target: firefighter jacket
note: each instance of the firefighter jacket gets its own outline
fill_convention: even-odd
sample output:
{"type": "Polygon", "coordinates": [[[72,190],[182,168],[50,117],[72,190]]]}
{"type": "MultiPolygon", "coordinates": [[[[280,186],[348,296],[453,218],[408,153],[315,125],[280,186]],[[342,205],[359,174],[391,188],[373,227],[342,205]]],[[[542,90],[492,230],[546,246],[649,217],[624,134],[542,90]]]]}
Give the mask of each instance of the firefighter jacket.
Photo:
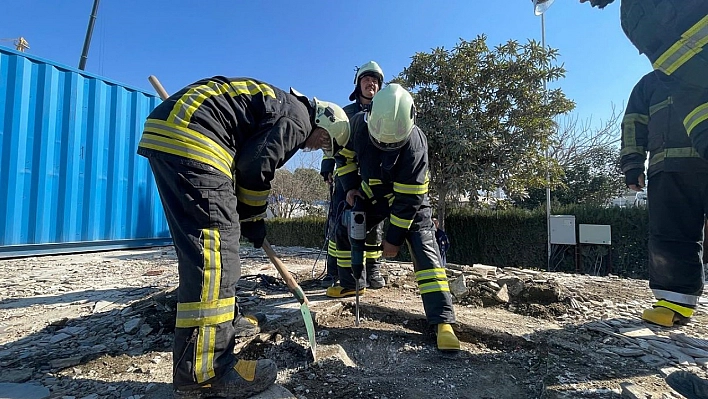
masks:
{"type": "Polygon", "coordinates": [[[649,153],[649,164],[647,176],[651,176],[661,171],[674,172],[708,172],[708,161],[703,160],[691,145],[691,141],[681,120],[678,116],[672,104],[672,99],[667,88],[660,79],[666,76],[657,71],[646,74],[635,86],[630,95],[622,123],[621,168],[624,174],[633,169],[644,170],[647,153],[649,153]]]}
{"type": "Polygon", "coordinates": [[[250,78],[229,78],[218,76],[198,81],[184,88],[171,96],[152,111],[145,122],[143,135],[139,143],[138,154],[148,157],[158,157],[201,166],[217,171],[235,180],[238,212],[242,220],[264,218],[272,180],[276,169],[280,168],[302,147],[313,130],[312,117],[314,110],[308,99],[292,90],[288,93],[272,85],[250,78]]]}
{"type": "Polygon", "coordinates": [[[418,127],[414,126],[408,142],[397,151],[384,151],[379,149],[370,141],[367,124],[364,120],[364,112],[360,112],[350,119],[351,131],[352,135],[348,144],[335,155],[338,169],[338,174],[345,192],[357,188],[361,190],[366,198],[374,204],[383,202],[388,204],[390,222],[385,241],[398,246],[402,245],[409,230],[419,228],[423,220],[422,212],[430,207],[428,196],[428,151],[427,138],[418,127]]]}
{"type": "MultiPolygon", "coordinates": [[[[326,155],[322,157],[320,173],[325,179],[329,174],[337,175],[334,171],[336,163],[334,157],[327,157],[326,155]]],[[[363,110],[367,110],[369,106],[363,104],[358,100],[348,105],[343,108],[348,118],[351,119],[354,115],[363,110]]]]}

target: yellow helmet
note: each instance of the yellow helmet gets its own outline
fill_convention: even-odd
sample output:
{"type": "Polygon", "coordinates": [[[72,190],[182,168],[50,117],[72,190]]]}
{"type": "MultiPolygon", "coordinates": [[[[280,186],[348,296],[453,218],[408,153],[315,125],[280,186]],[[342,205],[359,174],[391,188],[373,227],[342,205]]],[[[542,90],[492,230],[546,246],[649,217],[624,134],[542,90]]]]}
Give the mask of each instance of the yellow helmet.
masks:
{"type": "Polygon", "coordinates": [[[365,115],[371,141],[379,148],[386,151],[397,150],[407,143],[415,123],[415,108],[412,96],[408,91],[398,84],[393,83],[382,89],[374,96],[371,106],[371,111],[365,115]]]}
{"type": "Polygon", "coordinates": [[[354,81],[355,87],[354,91],[350,94],[349,99],[350,101],[354,101],[357,97],[360,92],[359,83],[361,78],[365,76],[373,76],[379,79],[379,89],[383,85],[384,77],[383,71],[378,64],[374,61],[370,61],[357,68],[354,81]]]}
{"type": "Polygon", "coordinates": [[[326,156],[333,156],[336,151],[335,143],[340,147],[344,147],[347,143],[350,136],[350,127],[348,118],[344,110],[336,104],[331,102],[321,101],[314,97],[313,101],[315,105],[315,112],[314,121],[316,126],[327,130],[331,140],[331,145],[329,149],[322,149],[326,156]]]}

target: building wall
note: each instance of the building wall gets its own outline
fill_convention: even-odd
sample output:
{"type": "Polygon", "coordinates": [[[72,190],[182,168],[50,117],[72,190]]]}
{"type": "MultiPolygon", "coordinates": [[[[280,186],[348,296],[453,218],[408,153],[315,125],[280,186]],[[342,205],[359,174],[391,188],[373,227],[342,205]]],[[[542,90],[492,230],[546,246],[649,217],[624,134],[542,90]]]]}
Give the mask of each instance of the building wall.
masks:
{"type": "Polygon", "coordinates": [[[0,47],[0,256],[29,255],[47,252],[63,252],[101,247],[126,247],[152,245],[157,242],[169,242],[169,233],[148,163],[145,159],[135,154],[145,118],[160,101],[156,96],[82,71],[0,47]]]}

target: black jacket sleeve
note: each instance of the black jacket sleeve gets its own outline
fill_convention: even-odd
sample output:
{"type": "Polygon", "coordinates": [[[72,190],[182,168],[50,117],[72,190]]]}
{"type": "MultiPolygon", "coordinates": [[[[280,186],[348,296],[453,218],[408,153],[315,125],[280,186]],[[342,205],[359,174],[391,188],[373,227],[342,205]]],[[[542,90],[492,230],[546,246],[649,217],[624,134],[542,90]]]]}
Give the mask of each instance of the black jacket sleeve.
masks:
{"type": "Polygon", "coordinates": [[[324,155],[321,161],[320,175],[326,180],[329,174],[334,174],[335,165],[335,161],[334,157],[331,157],[324,155]]]}
{"type": "Polygon", "coordinates": [[[358,161],[356,151],[356,142],[361,139],[364,134],[368,140],[368,129],[363,117],[363,112],[353,116],[350,120],[350,124],[351,134],[350,139],[345,147],[335,154],[335,159],[337,167],[336,174],[338,179],[341,183],[345,193],[352,189],[360,188],[361,184],[361,179],[358,170],[358,161]]]}
{"type": "Polygon", "coordinates": [[[647,81],[644,77],[635,86],[631,92],[622,122],[621,153],[620,165],[622,170],[625,174],[631,170],[636,169],[644,170],[645,161],[647,156],[649,112],[650,106],[650,94],[647,89],[647,81]]]}
{"type": "Polygon", "coordinates": [[[269,193],[276,169],[280,168],[294,155],[304,142],[309,133],[291,119],[286,117],[281,117],[270,127],[266,127],[258,134],[246,142],[238,155],[236,171],[236,191],[238,200],[237,209],[241,219],[257,220],[265,217],[269,193]]]}
{"type": "Polygon", "coordinates": [[[385,240],[394,245],[402,245],[415,217],[428,193],[429,181],[427,143],[424,136],[416,125],[409,144],[403,147],[396,163],[396,173],[393,177],[393,188],[394,194],[392,203],[390,207],[390,224],[385,240]]]}

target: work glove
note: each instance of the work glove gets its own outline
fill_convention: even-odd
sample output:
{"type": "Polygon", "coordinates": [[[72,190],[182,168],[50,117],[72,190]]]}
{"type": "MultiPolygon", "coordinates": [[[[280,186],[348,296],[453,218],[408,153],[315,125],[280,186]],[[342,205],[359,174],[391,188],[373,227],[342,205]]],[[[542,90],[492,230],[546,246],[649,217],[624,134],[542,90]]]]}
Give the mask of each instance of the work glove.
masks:
{"type": "MultiPolygon", "coordinates": [[[[601,9],[605,7],[609,4],[613,2],[615,0],[590,0],[592,7],[597,7],[601,9]]],[[[589,0],[585,0],[580,0],[581,3],[585,3],[589,0]]]]}
{"type": "Polygon", "coordinates": [[[241,235],[246,238],[249,242],[253,243],[254,248],[261,248],[266,235],[266,230],[264,218],[259,220],[243,222],[241,224],[241,235]]]}
{"type": "MultiPolygon", "coordinates": [[[[636,169],[631,169],[625,172],[625,182],[628,187],[633,185],[638,186],[642,188],[643,184],[640,186],[640,177],[644,175],[644,170],[640,168],[634,168],[636,169]]],[[[642,177],[642,184],[644,179],[642,177]]]]}

